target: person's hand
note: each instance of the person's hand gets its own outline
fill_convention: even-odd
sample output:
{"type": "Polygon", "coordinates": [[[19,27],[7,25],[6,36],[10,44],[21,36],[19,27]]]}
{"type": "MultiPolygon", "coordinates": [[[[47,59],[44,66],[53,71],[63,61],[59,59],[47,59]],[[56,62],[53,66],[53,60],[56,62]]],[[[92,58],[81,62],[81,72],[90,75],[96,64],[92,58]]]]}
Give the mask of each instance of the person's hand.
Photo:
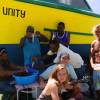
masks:
{"type": "Polygon", "coordinates": [[[96,70],[96,64],[92,64],[93,71],[94,70],[96,70]]]}
{"type": "Polygon", "coordinates": [[[73,88],[73,86],[69,84],[68,84],[64,87],[68,90],[69,90],[73,88]]]}
{"type": "Polygon", "coordinates": [[[99,71],[100,71],[100,67],[95,67],[94,70],[99,71]]]}
{"type": "Polygon", "coordinates": [[[36,36],[40,36],[41,32],[40,34],[40,31],[37,31],[35,32],[36,36]]]}
{"type": "Polygon", "coordinates": [[[18,70],[19,73],[26,72],[26,68],[20,68],[20,70],[18,70]]]}
{"type": "Polygon", "coordinates": [[[5,74],[6,77],[9,77],[13,75],[14,71],[6,71],[5,74]]]}
{"type": "Polygon", "coordinates": [[[38,59],[38,57],[32,57],[32,61],[37,61],[38,59]]]}
{"type": "Polygon", "coordinates": [[[45,82],[45,79],[43,77],[39,76],[38,81],[38,83],[43,82],[45,82]]]}
{"type": "Polygon", "coordinates": [[[92,66],[94,70],[99,71],[100,71],[100,65],[98,64],[93,64],[92,66]]]}
{"type": "Polygon", "coordinates": [[[43,89],[46,85],[45,79],[43,77],[40,77],[39,76],[38,81],[40,88],[42,88],[43,89]]]}
{"type": "Polygon", "coordinates": [[[73,85],[78,83],[78,80],[74,80],[68,83],[71,85],[73,85]]]}

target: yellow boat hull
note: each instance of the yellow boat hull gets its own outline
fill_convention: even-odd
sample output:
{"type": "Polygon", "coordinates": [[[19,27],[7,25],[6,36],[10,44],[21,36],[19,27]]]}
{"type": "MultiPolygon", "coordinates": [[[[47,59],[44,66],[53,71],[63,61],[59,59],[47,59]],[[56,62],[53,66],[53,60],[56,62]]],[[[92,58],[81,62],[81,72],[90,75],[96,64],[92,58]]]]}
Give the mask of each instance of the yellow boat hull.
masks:
{"type": "Polygon", "coordinates": [[[40,5],[27,3],[13,0],[1,0],[0,3],[0,10],[1,8],[0,17],[0,44],[18,44],[21,38],[22,37],[24,36],[26,29],[27,26],[30,25],[34,26],[36,32],[37,29],[39,31],[45,35],[49,38],[50,36],[50,32],[44,30],[45,28],[50,29],[56,29],[56,27],[57,23],[61,21],[65,23],[66,27],[66,30],[70,32],[77,32],[77,34],[71,34],[71,44],[90,44],[91,42],[94,38],[92,35],[92,31],[91,33],[93,26],[94,26],[100,22],[100,18],[93,16],[91,16],[79,13],[73,12],[66,10],[49,7],[40,5]],[[85,35],[82,33],[87,33],[90,35],[85,35]],[[80,33],[82,34],[78,34],[78,32],[80,33]]]}

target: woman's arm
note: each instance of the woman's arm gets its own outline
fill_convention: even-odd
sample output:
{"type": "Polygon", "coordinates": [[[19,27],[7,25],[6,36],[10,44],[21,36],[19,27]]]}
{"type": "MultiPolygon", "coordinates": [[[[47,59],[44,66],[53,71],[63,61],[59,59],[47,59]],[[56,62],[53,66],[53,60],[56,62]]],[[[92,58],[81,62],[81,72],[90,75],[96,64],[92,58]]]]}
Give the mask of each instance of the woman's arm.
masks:
{"type": "Polygon", "coordinates": [[[66,66],[67,69],[72,80],[77,80],[78,78],[76,74],[72,64],[69,64],[69,66],[66,66]]]}
{"type": "Polygon", "coordinates": [[[58,88],[56,84],[49,85],[51,86],[51,94],[52,100],[60,100],[58,93],[58,88]]]}

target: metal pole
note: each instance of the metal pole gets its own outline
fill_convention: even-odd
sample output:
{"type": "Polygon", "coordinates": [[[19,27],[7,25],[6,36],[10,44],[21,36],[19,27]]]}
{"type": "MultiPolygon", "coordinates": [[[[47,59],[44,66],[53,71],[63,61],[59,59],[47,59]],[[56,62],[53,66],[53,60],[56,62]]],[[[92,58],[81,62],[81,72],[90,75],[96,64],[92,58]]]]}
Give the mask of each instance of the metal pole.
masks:
{"type": "Polygon", "coordinates": [[[19,100],[19,90],[17,90],[17,100],[19,100]]]}

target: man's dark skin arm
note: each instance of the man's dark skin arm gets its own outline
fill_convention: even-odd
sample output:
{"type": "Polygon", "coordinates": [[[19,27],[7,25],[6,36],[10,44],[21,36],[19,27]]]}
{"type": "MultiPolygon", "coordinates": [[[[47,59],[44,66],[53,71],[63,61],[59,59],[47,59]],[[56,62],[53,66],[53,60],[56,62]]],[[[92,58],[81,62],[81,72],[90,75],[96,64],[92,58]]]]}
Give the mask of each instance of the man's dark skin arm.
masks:
{"type": "Polygon", "coordinates": [[[12,63],[11,62],[9,66],[11,67],[9,69],[13,71],[18,70],[22,69],[20,68],[22,67],[18,67],[14,64],[12,63]]]}
{"type": "Polygon", "coordinates": [[[11,77],[13,75],[14,71],[10,70],[5,70],[7,71],[3,70],[3,69],[1,65],[0,66],[0,77],[2,78],[11,77]]]}
{"type": "Polygon", "coordinates": [[[68,37],[67,40],[68,38],[66,45],[68,46],[70,43],[70,33],[68,33],[68,37]]]}
{"type": "MultiPolygon", "coordinates": [[[[68,38],[67,36],[68,41],[67,42],[63,42],[61,41],[56,38],[59,42],[60,43],[67,47],[68,47],[68,46],[70,42],[70,33],[68,33],[68,38]]],[[[51,36],[50,41],[52,40],[53,36],[53,32],[51,32],[51,36]]]]}
{"type": "Polygon", "coordinates": [[[48,42],[49,40],[46,36],[42,34],[38,31],[37,30],[35,34],[39,37],[40,42],[48,42]]]}
{"type": "Polygon", "coordinates": [[[46,55],[34,57],[32,57],[32,61],[43,60],[47,59],[53,55],[47,55],[46,53],[46,55]]]}

